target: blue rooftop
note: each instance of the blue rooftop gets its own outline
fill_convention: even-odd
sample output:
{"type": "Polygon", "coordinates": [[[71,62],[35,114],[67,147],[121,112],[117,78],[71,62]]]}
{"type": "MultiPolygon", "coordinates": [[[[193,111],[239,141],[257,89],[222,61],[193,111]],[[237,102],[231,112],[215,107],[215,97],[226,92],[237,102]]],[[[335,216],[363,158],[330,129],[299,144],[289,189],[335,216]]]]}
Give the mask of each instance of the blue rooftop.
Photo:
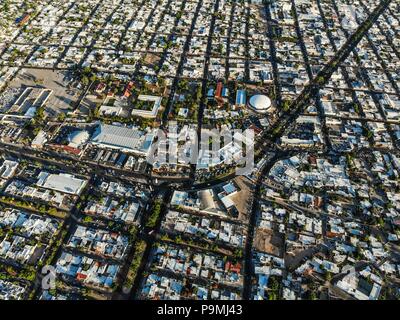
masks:
{"type": "Polygon", "coordinates": [[[246,103],[246,91],[244,90],[239,90],[237,91],[236,100],[236,105],[245,105],[246,103]]]}

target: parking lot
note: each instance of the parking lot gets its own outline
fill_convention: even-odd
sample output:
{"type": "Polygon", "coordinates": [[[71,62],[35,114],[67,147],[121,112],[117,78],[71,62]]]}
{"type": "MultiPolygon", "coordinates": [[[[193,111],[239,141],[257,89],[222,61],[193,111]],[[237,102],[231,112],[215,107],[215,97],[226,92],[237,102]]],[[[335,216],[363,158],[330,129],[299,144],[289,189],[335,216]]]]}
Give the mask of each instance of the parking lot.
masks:
{"type": "Polygon", "coordinates": [[[67,75],[65,71],[55,71],[40,69],[22,69],[15,79],[11,82],[8,90],[14,93],[17,89],[22,90],[27,87],[45,88],[53,91],[46,105],[46,111],[49,115],[54,117],[61,113],[66,113],[72,110],[74,103],[76,103],[79,97],[79,90],[69,85],[67,75]]]}

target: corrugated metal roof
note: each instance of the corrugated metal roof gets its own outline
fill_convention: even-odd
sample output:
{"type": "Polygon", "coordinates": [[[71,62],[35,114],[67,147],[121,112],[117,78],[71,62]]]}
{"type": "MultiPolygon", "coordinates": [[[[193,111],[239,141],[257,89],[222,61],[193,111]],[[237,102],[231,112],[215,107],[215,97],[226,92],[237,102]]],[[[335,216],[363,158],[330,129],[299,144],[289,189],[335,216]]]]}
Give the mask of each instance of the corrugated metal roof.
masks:
{"type": "Polygon", "coordinates": [[[141,138],[144,134],[143,132],[135,129],[133,129],[111,125],[101,124],[98,128],[94,136],[93,135],[92,141],[96,143],[119,147],[129,149],[139,149],[142,143],[141,138]]]}

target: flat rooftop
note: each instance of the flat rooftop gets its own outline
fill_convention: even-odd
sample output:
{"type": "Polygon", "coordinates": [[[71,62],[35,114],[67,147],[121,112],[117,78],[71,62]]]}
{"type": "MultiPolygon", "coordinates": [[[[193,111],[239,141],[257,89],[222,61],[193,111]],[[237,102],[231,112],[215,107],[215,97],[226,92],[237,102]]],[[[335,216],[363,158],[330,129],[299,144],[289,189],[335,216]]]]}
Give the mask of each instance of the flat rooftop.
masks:
{"type": "Polygon", "coordinates": [[[108,147],[131,151],[135,151],[141,153],[147,153],[152,143],[154,136],[153,134],[148,134],[136,128],[130,128],[110,125],[102,124],[98,126],[91,140],[95,144],[102,145],[108,147]]]}
{"type": "Polygon", "coordinates": [[[37,182],[37,185],[44,188],[50,189],[69,194],[78,195],[82,192],[83,188],[86,186],[87,182],[86,180],[79,179],[69,174],[59,173],[61,174],[51,174],[43,171],[39,174],[39,178],[37,182]]]}

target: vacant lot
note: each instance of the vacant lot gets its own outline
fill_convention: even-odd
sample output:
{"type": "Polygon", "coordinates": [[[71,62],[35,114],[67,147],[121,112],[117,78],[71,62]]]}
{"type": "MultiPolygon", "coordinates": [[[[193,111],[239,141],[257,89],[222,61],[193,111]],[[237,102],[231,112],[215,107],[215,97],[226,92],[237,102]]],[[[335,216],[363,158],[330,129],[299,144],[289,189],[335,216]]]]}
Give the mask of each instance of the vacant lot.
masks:
{"type": "Polygon", "coordinates": [[[54,117],[61,113],[66,113],[72,110],[74,104],[79,98],[80,91],[78,89],[70,87],[65,79],[66,73],[65,71],[56,71],[40,69],[22,69],[18,75],[10,84],[10,89],[21,89],[21,93],[25,87],[47,88],[52,90],[51,96],[46,104],[46,111],[48,115],[54,117]]]}
{"type": "Polygon", "coordinates": [[[284,239],[282,234],[273,231],[269,229],[258,228],[254,240],[254,246],[257,251],[264,252],[275,256],[282,257],[283,255],[284,243],[284,239]]]}
{"type": "Polygon", "coordinates": [[[254,186],[252,182],[245,177],[239,176],[234,180],[237,185],[240,189],[238,193],[232,196],[231,198],[235,204],[237,209],[239,213],[238,219],[246,223],[249,221],[249,212],[251,209],[251,201],[253,196],[253,192],[254,186]]]}

